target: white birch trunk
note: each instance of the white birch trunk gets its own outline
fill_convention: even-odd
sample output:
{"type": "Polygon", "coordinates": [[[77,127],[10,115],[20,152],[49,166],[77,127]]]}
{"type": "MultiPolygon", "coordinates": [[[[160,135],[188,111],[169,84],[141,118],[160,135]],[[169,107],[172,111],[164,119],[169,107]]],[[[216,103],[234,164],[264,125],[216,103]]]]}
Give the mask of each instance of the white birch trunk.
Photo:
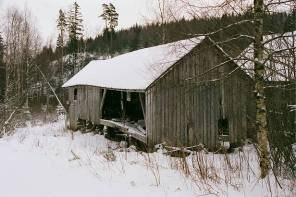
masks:
{"type": "Polygon", "coordinates": [[[263,24],[264,4],[264,0],[254,0],[254,18],[255,34],[254,53],[255,63],[254,67],[255,75],[255,83],[256,105],[256,126],[258,145],[260,162],[261,174],[261,178],[264,178],[268,174],[270,166],[269,152],[268,143],[268,137],[267,116],[266,103],[265,99],[264,86],[264,77],[265,67],[263,63],[263,54],[264,50],[263,41],[263,24]]]}

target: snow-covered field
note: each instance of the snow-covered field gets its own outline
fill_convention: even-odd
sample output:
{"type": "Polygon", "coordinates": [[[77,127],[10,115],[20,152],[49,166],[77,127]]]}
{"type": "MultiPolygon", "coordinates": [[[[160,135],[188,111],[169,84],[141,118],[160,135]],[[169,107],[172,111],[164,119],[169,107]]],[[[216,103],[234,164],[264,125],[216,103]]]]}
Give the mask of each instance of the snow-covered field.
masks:
{"type": "Polygon", "coordinates": [[[79,197],[140,196],[159,197],[166,196],[170,197],[225,196],[254,196],[296,196],[296,192],[292,190],[296,183],[278,178],[281,184],[282,189],[277,185],[273,174],[264,180],[260,180],[255,149],[250,145],[245,146],[242,151],[227,155],[207,153],[203,151],[191,154],[186,160],[179,158],[173,158],[158,152],[149,154],[136,151],[132,148],[125,149],[119,148],[119,143],[109,141],[101,135],[75,133],[72,140],[70,132],[64,130],[63,121],[54,123],[15,130],[15,135],[0,139],[0,197],[79,197]]]}

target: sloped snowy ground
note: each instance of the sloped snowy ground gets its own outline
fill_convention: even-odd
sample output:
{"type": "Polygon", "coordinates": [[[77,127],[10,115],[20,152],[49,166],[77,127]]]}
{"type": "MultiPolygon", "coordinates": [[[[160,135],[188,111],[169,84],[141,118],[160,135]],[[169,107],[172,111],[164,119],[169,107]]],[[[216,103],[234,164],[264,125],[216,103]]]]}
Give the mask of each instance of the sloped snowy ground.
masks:
{"type": "Polygon", "coordinates": [[[120,149],[118,143],[110,141],[99,135],[74,133],[73,141],[69,132],[64,130],[62,121],[54,123],[32,127],[17,129],[14,135],[0,139],[0,196],[7,197],[80,197],[84,196],[88,197],[123,196],[149,196],[158,197],[167,196],[171,197],[178,196],[182,197],[201,196],[253,196],[296,196],[293,186],[295,186],[295,182],[279,178],[283,190],[278,186],[273,175],[262,181],[258,179],[259,175],[255,150],[251,145],[245,146],[243,150],[226,156],[219,154],[206,153],[202,151],[191,155],[185,159],[168,157],[159,152],[150,154],[137,152],[132,149],[120,149]],[[107,152],[115,154],[115,161],[108,161],[105,157],[107,152]]]}

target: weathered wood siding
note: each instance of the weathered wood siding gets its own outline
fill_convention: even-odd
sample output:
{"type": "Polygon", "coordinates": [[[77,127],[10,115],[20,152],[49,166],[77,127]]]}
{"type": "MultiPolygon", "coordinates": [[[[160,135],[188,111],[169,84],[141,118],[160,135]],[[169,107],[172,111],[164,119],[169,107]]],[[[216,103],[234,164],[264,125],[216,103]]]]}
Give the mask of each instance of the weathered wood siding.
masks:
{"type": "Polygon", "coordinates": [[[224,67],[225,69],[224,73],[232,73],[225,81],[224,88],[225,86],[225,108],[226,118],[228,119],[229,123],[230,138],[230,142],[234,144],[239,145],[248,137],[248,132],[255,129],[253,123],[254,123],[255,103],[253,89],[253,82],[251,78],[247,76],[245,72],[241,70],[234,64],[229,64],[224,67]]]}
{"type": "Polygon", "coordinates": [[[80,119],[86,120],[90,121],[94,123],[99,123],[100,117],[99,112],[100,114],[100,106],[102,94],[102,89],[98,87],[88,86],[75,86],[69,88],[69,98],[70,104],[69,108],[70,128],[74,130],[78,129],[77,128],[77,120],[80,119]],[[74,98],[74,89],[77,89],[77,98],[75,101],[74,98]]]}
{"type": "Polygon", "coordinates": [[[216,67],[220,63],[227,60],[218,49],[210,45],[208,41],[205,41],[197,47],[183,58],[147,89],[146,96],[146,124],[148,135],[148,142],[150,146],[160,143],[164,143],[175,146],[188,146],[195,145],[202,143],[211,148],[217,147],[218,137],[218,121],[221,116],[222,87],[224,87],[225,115],[229,122],[230,136],[231,143],[236,143],[240,141],[240,138],[245,138],[247,133],[247,92],[250,85],[250,81],[244,72],[238,69],[234,70],[235,64],[230,62],[224,66],[216,67]],[[230,71],[234,71],[231,75],[226,77],[224,80],[220,80],[222,76],[230,71]],[[206,72],[211,68],[211,72],[206,72]]]}

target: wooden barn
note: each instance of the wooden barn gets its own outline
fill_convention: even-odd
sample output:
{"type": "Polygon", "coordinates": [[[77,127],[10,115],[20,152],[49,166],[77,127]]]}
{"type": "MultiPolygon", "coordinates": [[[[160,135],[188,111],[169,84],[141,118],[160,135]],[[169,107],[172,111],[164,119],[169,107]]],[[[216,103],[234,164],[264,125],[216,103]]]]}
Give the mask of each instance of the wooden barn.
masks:
{"type": "Polygon", "coordinates": [[[230,59],[229,55],[209,38],[199,37],[143,49],[125,54],[106,60],[97,60],[91,62],[62,86],[69,90],[69,112],[70,128],[76,131],[78,122],[85,121],[92,125],[102,125],[115,128],[131,137],[144,143],[151,147],[156,144],[163,143],[173,146],[194,146],[202,143],[211,149],[218,147],[221,140],[228,141],[233,144],[239,144],[251,134],[254,130],[255,105],[253,93],[253,81],[251,76],[243,70],[239,63],[230,59]]]}

